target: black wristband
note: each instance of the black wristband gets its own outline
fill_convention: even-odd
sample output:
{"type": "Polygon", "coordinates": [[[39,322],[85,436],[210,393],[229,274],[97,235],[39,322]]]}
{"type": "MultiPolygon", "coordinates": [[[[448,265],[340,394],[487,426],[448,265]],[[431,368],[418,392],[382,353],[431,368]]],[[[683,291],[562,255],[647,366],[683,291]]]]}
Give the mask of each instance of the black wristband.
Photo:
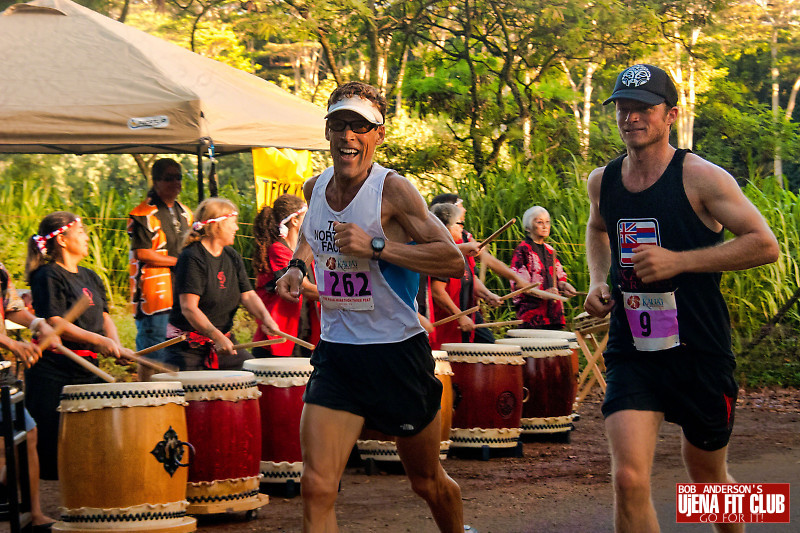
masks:
{"type": "Polygon", "coordinates": [[[299,259],[294,258],[289,261],[288,268],[298,268],[302,273],[303,277],[305,277],[307,273],[307,268],[305,262],[299,259]]]}

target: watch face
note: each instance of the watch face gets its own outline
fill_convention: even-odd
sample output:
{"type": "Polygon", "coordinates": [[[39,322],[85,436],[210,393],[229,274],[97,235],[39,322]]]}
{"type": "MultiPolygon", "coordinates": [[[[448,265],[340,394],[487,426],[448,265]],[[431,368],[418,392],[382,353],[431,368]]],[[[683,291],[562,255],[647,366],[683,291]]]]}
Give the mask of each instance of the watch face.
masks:
{"type": "Polygon", "coordinates": [[[385,246],[385,241],[383,238],[377,237],[372,239],[371,244],[372,249],[376,252],[379,252],[383,250],[385,246]]]}

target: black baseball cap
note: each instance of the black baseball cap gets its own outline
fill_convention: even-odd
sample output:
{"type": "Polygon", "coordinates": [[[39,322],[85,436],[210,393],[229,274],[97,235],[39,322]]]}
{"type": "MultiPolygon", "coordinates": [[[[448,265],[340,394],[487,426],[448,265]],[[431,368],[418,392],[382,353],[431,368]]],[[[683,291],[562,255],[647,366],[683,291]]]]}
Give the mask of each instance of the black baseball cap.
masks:
{"type": "Polygon", "coordinates": [[[617,99],[629,99],[639,101],[651,105],[657,105],[664,102],[671,107],[677,106],[678,96],[674,83],[665,71],[655,66],[646,64],[637,64],[627,68],[620,73],[616,81],[613,93],[602,105],[605,105],[617,99]]]}

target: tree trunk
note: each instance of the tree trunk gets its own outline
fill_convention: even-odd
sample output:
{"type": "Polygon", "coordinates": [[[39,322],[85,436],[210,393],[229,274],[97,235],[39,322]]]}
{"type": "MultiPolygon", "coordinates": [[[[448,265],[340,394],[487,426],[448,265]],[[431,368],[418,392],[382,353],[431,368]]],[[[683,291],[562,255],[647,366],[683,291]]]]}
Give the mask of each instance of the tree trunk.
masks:
{"type": "Polygon", "coordinates": [[[771,78],[773,123],[775,138],[774,175],[780,187],[783,187],[782,154],[781,147],[782,140],[779,101],[779,72],[777,64],[777,52],[778,32],[777,27],[773,24],[771,44],[771,78]]]}
{"type": "Polygon", "coordinates": [[[401,59],[400,66],[395,88],[395,115],[400,117],[403,113],[403,109],[402,104],[403,100],[402,95],[404,81],[409,52],[407,43],[405,44],[401,59]]]}

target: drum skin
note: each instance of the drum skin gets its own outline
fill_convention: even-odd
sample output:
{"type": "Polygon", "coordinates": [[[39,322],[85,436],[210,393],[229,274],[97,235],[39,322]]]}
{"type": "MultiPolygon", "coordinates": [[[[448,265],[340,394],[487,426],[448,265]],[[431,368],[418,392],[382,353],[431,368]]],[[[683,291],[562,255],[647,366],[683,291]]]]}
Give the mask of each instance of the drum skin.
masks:
{"type": "Polygon", "coordinates": [[[523,404],[523,382],[522,367],[517,365],[485,363],[479,362],[472,363],[451,361],[454,387],[456,391],[454,400],[455,408],[452,425],[458,428],[520,428],[523,404]]]}
{"type": "MultiPolygon", "coordinates": [[[[63,507],[70,510],[85,507],[104,509],[123,508],[145,504],[164,504],[186,500],[187,468],[180,467],[171,476],[151,452],[164,437],[165,432],[172,428],[182,442],[188,440],[184,406],[173,402],[164,405],[102,408],[79,412],[62,412],[59,433],[59,474],[63,507]]],[[[189,462],[188,451],[181,460],[189,462]]]]}

